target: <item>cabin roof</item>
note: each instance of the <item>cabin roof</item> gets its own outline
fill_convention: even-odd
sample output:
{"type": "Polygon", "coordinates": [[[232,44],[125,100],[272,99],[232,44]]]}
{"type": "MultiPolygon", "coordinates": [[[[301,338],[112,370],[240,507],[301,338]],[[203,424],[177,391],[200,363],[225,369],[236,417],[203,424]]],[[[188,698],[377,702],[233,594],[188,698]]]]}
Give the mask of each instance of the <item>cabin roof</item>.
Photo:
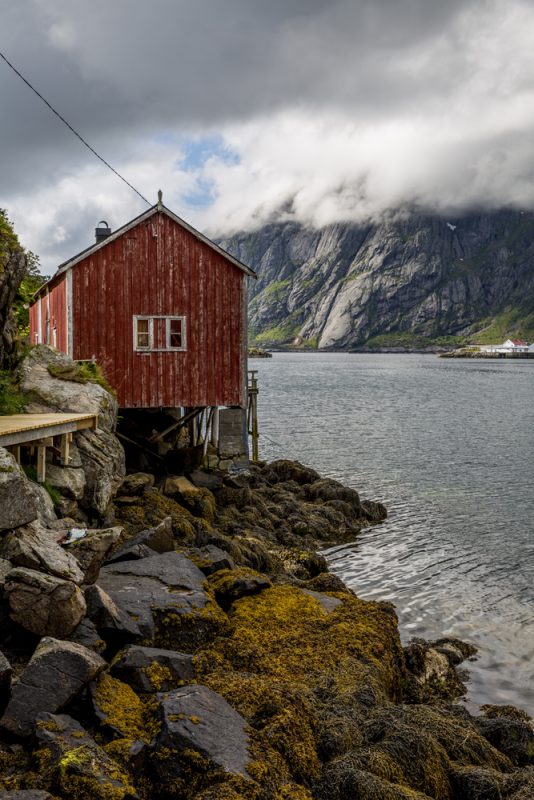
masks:
{"type": "Polygon", "coordinates": [[[519,339],[512,339],[508,340],[511,341],[513,345],[518,346],[527,346],[527,342],[523,340],[519,339]]]}
{"type": "Polygon", "coordinates": [[[100,242],[96,242],[60,265],[52,277],[38,289],[34,296],[36,297],[51,283],[70,268],[115,240],[131,229],[160,212],[165,214],[199,240],[223,257],[250,277],[257,278],[256,272],[244,264],[175,214],[162,203],[159,202],[124,225],[100,242]]]}

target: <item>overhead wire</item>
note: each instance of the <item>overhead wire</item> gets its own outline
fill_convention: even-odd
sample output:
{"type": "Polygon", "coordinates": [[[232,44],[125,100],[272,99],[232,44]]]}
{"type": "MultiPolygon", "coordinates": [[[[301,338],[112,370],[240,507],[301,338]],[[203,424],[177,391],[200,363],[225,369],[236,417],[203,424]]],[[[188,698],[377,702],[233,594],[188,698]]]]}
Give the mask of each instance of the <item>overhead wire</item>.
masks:
{"type": "Polygon", "coordinates": [[[76,131],[73,127],[46,99],[22,74],[8,59],[0,50],[0,57],[11,69],[37,96],[52,112],[97,158],[146,203],[150,206],[152,205],[148,199],[125,178],[105,159],[76,131]]]}

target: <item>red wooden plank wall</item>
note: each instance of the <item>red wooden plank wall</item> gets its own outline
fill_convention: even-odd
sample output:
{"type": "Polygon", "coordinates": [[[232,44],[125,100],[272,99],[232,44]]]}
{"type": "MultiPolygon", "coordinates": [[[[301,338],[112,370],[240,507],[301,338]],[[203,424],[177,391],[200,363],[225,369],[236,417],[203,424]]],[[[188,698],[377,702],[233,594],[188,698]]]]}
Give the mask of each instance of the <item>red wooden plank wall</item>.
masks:
{"type": "Polygon", "coordinates": [[[43,294],[30,308],[30,340],[33,345],[38,342],[47,343],[47,315],[49,315],[49,344],[64,352],[67,352],[68,344],[67,303],[66,290],[66,279],[64,278],[50,288],[48,294],[43,294]],[[39,301],[41,305],[41,328],[39,331],[39,316],[38,311],[39,301]],[[35,338],[38,332],[39,338],[35,338]]]}
{"type": "Polygon", "coordinates": [[[73,290],[74,359],[96,358],[117,391],[120,407],[155,407],[244,405],[245,333],[243,325],[245,295],[243,288],[246,277],[244,273],[163,213],[158,213],[78,263],[72,270],[73,290]],[[133,315],[186,316],[187,351],[182,352],[135,353],[133,343],[133,315]]]}
{"type": "Polygon", "coordinates": [[[30,333],[30,343],[34,344],[38,343],[39,339],[37,335],[39,333],[38,328],[38,307],[40,302],[40,298],[35,302],[31,305],[29,311],[30,333]]]}

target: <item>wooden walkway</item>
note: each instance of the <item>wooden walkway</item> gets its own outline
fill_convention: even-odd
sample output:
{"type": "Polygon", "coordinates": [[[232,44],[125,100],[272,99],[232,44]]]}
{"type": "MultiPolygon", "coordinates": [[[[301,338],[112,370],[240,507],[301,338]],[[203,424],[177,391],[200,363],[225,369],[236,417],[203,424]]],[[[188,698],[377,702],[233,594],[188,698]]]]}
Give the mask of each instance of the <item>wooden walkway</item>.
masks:
{"type": "Polygon", "coordinates": [[[51,447],[58,453],[61,465],[68,465],[70,460],[70,444],[74,432],[85,429],[96,429],[98,425],[98,417],[94,414],[46,413],[42,414],[21,414],[5,416],[0,416],[0,446],[9,448],[17,461],[21,463],[21,447],[29,447],[32,454],[37,449],[37,478],[42,483],[46,477],[46,453],[47,447],[51,447]]]}

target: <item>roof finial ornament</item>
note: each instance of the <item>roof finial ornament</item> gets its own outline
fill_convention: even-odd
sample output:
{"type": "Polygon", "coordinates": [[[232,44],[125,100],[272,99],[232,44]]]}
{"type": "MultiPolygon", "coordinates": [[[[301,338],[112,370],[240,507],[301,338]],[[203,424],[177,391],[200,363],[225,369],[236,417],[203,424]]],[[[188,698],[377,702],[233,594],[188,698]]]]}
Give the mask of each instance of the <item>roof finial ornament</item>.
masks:
{"type": "Polygon", "coordinates": [[[161,189],[159,190],[158,191],[158,206],[162,206],[162,198],[163,194],[161,189]]]}

